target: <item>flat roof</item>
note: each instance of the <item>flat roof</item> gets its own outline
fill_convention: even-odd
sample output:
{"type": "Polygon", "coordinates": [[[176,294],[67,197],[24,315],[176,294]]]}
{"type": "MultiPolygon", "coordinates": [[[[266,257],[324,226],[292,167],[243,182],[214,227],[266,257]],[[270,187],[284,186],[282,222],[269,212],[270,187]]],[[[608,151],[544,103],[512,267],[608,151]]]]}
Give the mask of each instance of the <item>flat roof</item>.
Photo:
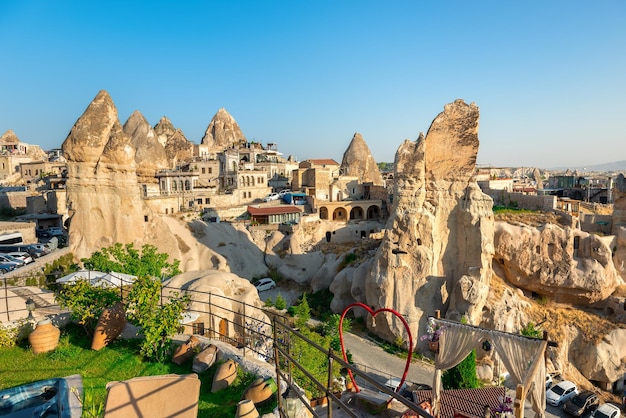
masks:
{"type": "Polygon", "coordinates": [[[299,213],[303,211],[296,206],[292,205],[282,205],[278,206],[260,207],[248,206],[247,210],[252,216],[269,215],[282,214],[295,213],[299,213]]]}

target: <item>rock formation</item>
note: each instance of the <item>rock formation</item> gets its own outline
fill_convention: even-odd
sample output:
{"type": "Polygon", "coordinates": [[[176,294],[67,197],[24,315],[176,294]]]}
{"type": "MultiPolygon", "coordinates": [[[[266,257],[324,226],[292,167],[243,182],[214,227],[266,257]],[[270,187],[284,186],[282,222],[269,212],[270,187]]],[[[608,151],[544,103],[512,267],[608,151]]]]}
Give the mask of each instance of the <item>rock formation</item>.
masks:
{"type": "Polygon", "coordinates": [[[610,238],[606,238],[570,228],[562,228],[558,225],[548,224],[538,228],[513,225],[503,222],[496,222],[494,240],[495,260],[502,265],[506,279],[516,286],[543,295],[547,295],[556,301],[581,305],[588,305],[606,299],[622,281],[618,276],[611,258],[610,238]]]}
{"type": "Polygon", "coordinates": [[[155,172],[168,168],[168,162],[164,147],[158,140],[156,134],[145,118],[137,109],[129,118],[123,126],[123,131],[131,137],[131,143],[135,151],[136,172],[140,183],[157,183],[155,172]]]}
{"type": "Polygon", "coordinates": [[[340,169],[342,174],[346,176],[356,176],[361,183],[371,182],[375,185],[381,186],[383,182],[381,174],[376,162],[371,154],[370,150],[360,133],[355,133],[348,147],[344,153],[340,169]]]}
{"type": "Polygon", "coordinates": [[[154,127],[153,129],[156,135],[158,140],[164,148],[168,139],[176,133],[176,129],[171,122],[167,117],[163,116],[159,121],[154,127]]]}
{"type": "MultiPolygon", "coordinates": [[[[470,323],[476,323],[480,320],[489,285],[493,252],[493,223],[492,200],[481,192],[473,177],[478,149],[478,127],[479,111],[476,105],[458,100],[445,106],[444,111],[435,118],[426,136],[421,135],[416,142],[405,141],[396,152],[394,200],[383,241],[372,261],[357,268],[352,279],[353,298],[375,308],[392,307],[401,313],[411,325],[411,331],[415,337],[424,333],[427,317],[439,309],[448,317],[459,320],[464,314],[470,323]]],[[[376,317],[375,324],[369,319],[368,324],[378,335],[391,341],[399,336],[406,339],[401,321],[391,317],[376,317]]]]}
{"type": "Polygon", "coordinates": [[[208,145],[210,149],[217,151],[222,151],[235,145],[245,145],[247,141],[236,121],[224,108],[220,108],[213,117],[205,132],[201,143],[208,145]]]}
{"type": "Polygon", "coordinates": [[[168,161],[169,168],[174,168],[185,163],[192,161],[193,158],[194,144],[187,139],[181,130],[174,127],[170,120],[165,117],[162,117],[157,125],[155,125],[154,130],[159,142],[163,145],[168,161]]]}
{"type": "Polygon", "coordinates": [[[543,188],[543,181],[541,173],[539,169],[537,168],[536,167],[533,171],[533,176],[535,180],[536,184],[536,187],[538,190],[542,190],[543,188]]]}
{"type": "Polygon", "coordinates": [[[126,243],[133,242],[144,223],[145,210],[138,188],[135,160],[135,151],[130,138],[123,130],[117,116],[117,111],[108,93],[103,90],[97,95],[74,125],[62,146],[67,162],[68,177],[66,186],[68,205],[70,216],[70,242],[72,250],[77,257],[89,255],[93,249],[111,245],[117,242],[126,243]]]}
{"type": "Polygon", "coordinates": [[[0,141],[3,143],[12,143],[16,144],[20,142],[20,140],[12,129],[8,129],[1,137],[0,135],[0,141]]]}
{"type": "MultiPolygon", "coordinates": [[[[28,144],[26,154],[28,156],[33,160],[46,160],[47,158],[46,153],[42,150],[40,146],[28,144]]],[[[20,140],[12,129],[8,129],[0,138],[0,143],[5,144],[12,144],[16,145],[20,143],[20,140]]]]}

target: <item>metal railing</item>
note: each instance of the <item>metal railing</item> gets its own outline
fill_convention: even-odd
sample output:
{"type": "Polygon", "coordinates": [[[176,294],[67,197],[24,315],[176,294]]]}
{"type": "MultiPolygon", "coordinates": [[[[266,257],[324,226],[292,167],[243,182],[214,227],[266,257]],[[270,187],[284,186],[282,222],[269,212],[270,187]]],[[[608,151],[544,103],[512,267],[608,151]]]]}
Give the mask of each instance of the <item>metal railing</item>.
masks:
{"type": "MultiPolygon", "coordinates": [[[[208,292],[184,290],[170,287],[162,287],[160,296],[161,304],[165,303],[177,293],[190,295],[190,305],[195,308],[187,310],[188,314],[198,314],[196,319],[184,325],[191,326],[192,333],[226,342],[242,350],[243,357],[250,355],[263,359],[275,366],[277,386],[281,388],[281,382],[285,382],[290,391],[294,392],[313,417],[320,417],[315,408],[310,405],[300,387],[311,387],[326,397],[327,403],[324,416],[332,418],[334,409],[339,408],[352,417],[358,417],[351,407],[334,391],[333,384],[338,367],[350,370],[355,378],[365,382],[376,391],[383,393],[389,397],[388,403],[395,399],[425,418],[433,418],[430,414],[413,402],[388,388],[373,378],[367,370],[345,361],[341,355],[319,345],[290,324],[289,318],[269,309],[248,304],[226,296],[208,292]],[[308,370],[296,356],[294,352],[295,343],[299,339],[325,358],[326,378],[322,382],[308,370]],[[299,378],[307,380],[296,382],[293,377],[297,369],[299,378]]],[[[19,286],[9,286],[6,278],[3,283],[4,293],[0,297],[7,308],[7,314],[27,311],[25,307],[9,311],[9,298],[37,297],[38,293],[19,286]],[[14,296],[8,296],[9,287],[14,296]]],[[[41,309],[55,310],[60,311],[58,305],[39,302],[35,309],[41,313],[41,309]]],[[[279,393],[277,397],[279,410],[282,418],[286,416],[283,396],[279,393]]],[[[120,286],[120,296],[123,300],[125,293],[125,286],[120,286]]],[[[41,294],[51,294],[42,290],[41,294]]]]}

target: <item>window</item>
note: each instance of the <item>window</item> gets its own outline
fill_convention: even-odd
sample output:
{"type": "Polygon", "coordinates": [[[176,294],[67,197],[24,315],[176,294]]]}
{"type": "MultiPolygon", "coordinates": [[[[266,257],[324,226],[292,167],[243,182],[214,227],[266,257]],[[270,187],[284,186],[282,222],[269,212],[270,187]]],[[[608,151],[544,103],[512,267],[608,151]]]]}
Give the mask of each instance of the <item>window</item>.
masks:
{"type": "Polygon", "coordinates": [[[205,198],[205,204],[210,204],[210,198],[205,198]]]}
{"type": "Polygon", "coordinates": [[[202,167],[201,172],[202,174],[206,174],[206,168],[204,167],[202,167]]]}
{"type": "Polygon", "coordinates": [[[209,167],[208,169],[208,173],[211,174],[212,174],[212,167],[209,167]]]}

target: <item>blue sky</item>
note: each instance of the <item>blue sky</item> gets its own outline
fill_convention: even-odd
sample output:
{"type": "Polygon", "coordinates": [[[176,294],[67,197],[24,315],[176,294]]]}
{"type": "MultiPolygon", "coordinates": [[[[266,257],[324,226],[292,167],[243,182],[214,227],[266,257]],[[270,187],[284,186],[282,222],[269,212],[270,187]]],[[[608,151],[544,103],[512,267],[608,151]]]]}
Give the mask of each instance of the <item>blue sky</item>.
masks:
{"type": "Polygon", "coordinates": [[[460,98],[480,106],[479,163],[503,166],[581,166],[626,159],[626,1],[392,1],[215,1],[181,2],[0,0],[0,134],[12,128],[21,140],[48,148],[59,147],[78,118],[101,88],[108,91],[116,105],[121,123],[138,109],[153,126],[165,114],[192,142],[199,143],[213,115],[223,106],[236,119],[248,140],[277,143],[281,152],[299,158],[335,158],[339,162],[354,133],[360,131],[377,161],[391,161],[403,139],[415,140],[421,130],[425,132],[445,104],[460,98]]]}

